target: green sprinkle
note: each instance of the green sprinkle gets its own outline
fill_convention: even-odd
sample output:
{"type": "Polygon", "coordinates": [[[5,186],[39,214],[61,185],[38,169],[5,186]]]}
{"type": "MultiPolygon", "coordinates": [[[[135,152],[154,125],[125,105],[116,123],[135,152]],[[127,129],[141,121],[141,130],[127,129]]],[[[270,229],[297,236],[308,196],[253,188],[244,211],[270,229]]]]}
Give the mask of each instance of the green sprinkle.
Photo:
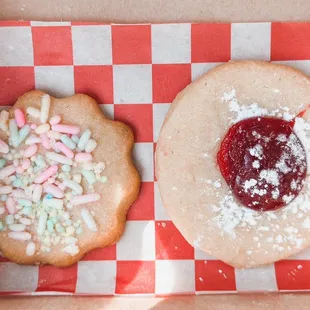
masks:
{"type": "MultiPolygon", "coordinates": [[[[61,139],[61,140],[66,146],[72,150],[74,150],[76,146],[75,142],[73,140],[73,136],[71,140],[67,135],[63,134],[60,139],[61,139]]],[[[78,142],[79,138],[77,136],[76,142],[78,142]]]]}
{"type": "Polygon", "coordinates": [[[16,119],[11,119],[9,122],[10,139],[14,148],[18,147],[19,143],[19,134],[17,124],[15,120],[16,119]]]}
{"type": "Polygon", "coordinates": [[[84,131],[80,138],[78,143],[78,147],[80,150],[84,150],[86,145],[90,138],[92,133],[90,133],[92,132],[88,129],[84,131]]]}
{"type": "Polygon", "coordinates": [[[18,142],[19,144],[23,142],[23,140],[27,137],[30,132],[30,126],[28,125],[26,125],[22,127],[19,131],[19,142],[18,142]]]}
{"type": "Polygon", "coordinates": [[[81,172],[82,174],[86,179],[89,184],[94,184],[96,182],[96,178],[94,172],[90,170],[81,169],[83,170],[81,172]]]}
{"type": "Polygon", "coordinates": [[[82,231],[82,227],[80,227],[76,229],[76,233],[79,234],[81,234],[83,230],[82,231]]]}
{"type": "Polygon", "coordinates": [[[64,233],[65,231],[64,227],[62,226],[58,223],[56,225],[56,231],[59,233],[64,233]]]}
{"type": "Polygon", "coordinates": [[[55,217],[51,217],[49,220],[54,224],[58,223],[57,222],[57,218],[55,217]]]}
{"type": "Polygon", "coordinates": [[[30,207],[32,206],[32,202],[30,200],[24,199],[18,199],[18,204],[24,207],[30,207]]]}
{"type": "Polygon", "coordinates": [[[35,174],[41,170],[42,170],[43,167],[39,166],[35,166],[33,169],[33,171],[35,174]]]}
{"type": "Polygon", "coordinates": [[[53,222],[51,220],[47,220],[47,227],[48,231],[52,233],[54,230],[53,226],[54,226],[53,222]]]}
{"type": "Polygon", "coordinates": [[[6,216],[5,219],[7,225],[10,225],[14,223],[14,215],[10,214],[6,216]]]}
{"type": "Polygon", "coordinates": [[[66,172],[70,172],[71,171],[71,167],[68,165],[62,165],[61,167],[62,171],[66,172]]]}
{"type": "Polygon", "coordinates": [[[6,162],[6,160],[4,159],[0,159],[0,168],[3,168],[5,166],[6,162]]]}
{"type": "Polygon", "coordinates": [[[76,135],[72,135],[72,137],[71,138],[73,142],[78,143],[79,141],[79,137],[76,135]]]}
{"type": "Polygon", "coordinates": [[[32,215],[32,207],[30,206],[25,206],[22,210],[22,212],[23,214],[28,216],[32,215]]]}
{"type": "Polygon", "coordinates": [[[6,201],[8,196],[6,194],[2,194],[4,195],[1,195],[0,200],[5,202],[6,201]]]}
{"type": "Polygon", "coordinates": [[[1,232],[4,228],[4,225],[2,221],[0,221],[0,230],[1,232]]]}
{"type": "Polygon", "coordinates": [[[106,183],[108,179],[107,176],[102,176],[100,179],[100,180],[102,183],[106,183]]]}
{"type": "Polygon", "coordinates": [[[77,228],[81,225],[77,222],[76,222],[72,225],[76,228],[77,228]]]}
{"type": "Polygon", "coordinates": [[[43,155],[37,155],[37,157],[35,163],[37,166],[41,167],[45,167],[46,165],[46,163],[43,157],[41,156],[43,155]]]}
{"type": "Polygon", "coordinates": [[[20,178],[16,178],[13,182],[13,184],[12,182],[13,186],[18,188],[22,186],[23,184],[22,180],[20,178]]]}
{"type": "Polygon", "coordinates": [[[68,225],[71,225],[72,223],[72,222],[69,218],[68,221],[67,219],[65,223],[68,225]]]}

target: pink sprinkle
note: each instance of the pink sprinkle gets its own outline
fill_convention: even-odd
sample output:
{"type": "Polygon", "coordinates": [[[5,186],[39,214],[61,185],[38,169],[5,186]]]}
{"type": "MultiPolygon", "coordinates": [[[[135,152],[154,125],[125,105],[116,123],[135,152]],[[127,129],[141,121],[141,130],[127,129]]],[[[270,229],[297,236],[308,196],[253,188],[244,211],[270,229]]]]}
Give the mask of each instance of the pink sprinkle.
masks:
{"type": "Polygon", "coordinates": [[[15,214],[17,210],[16,209],[15,203],[12,197],[8,197],[10,198],[7,198],[6,205],[6,207],[9,213],[11,214],[15,214]]]}
{"type": "Polygon", "coordinates": [[[34,144],[30,146],[24,151],[24,155],[23,156],[27,158],[29,158],[36,154],[38,150],[38,146],[35,144],[34,144]]]}
{"type": "Polygon", "coordinates": [[[53,184],[55,181],[56,180],[55,177],[51,177],[46,181],[50,184],[53,184]]]}
{"type": "Polygon", "coordinates": [[[61,121],[61,117],[58,115],[56,115],[52,117],[49,122],[51,126],[52,125],[56,125],[61,121]]]}
{"type": "Polygon", "coordinates": [[[37,128],[37,125],[35,124],[31,124],[30,127],[33,131],[34,130],[37,128]]]}
{"type": "Polygon", "coordinates": [[[64,153],[65,156],[71,159],[74,157],[74,154],[71,149],[69,149],[66,145],[61,142],[57,142],[55,145],[55,149],[57,149],[63,153],[64,153]]]}
{"type": "Polygon", "coordinates": [[[24,168],[22,166],[18,166],[17,168],[16,166],[16,173],[21,174],[24,172],[24,168]]]}
{"type": "Polygon", "coordinates": [[[100,195],[98,194],[89,194],[85,195],[79,196],[74,196],[70,201],[71,204],[76,206],[79,205],[90,203],[97,201],[100,199],[100,195]]]}
{"type": "Polygon", "coordinates": [[[62,183],[61,182],[58,186],[61,191],[62,189],[62,191],[66,189],[66,186],[62,183]]]}
{"type": "Polygon", "coordinates": [[[15,167],[19,166],[19,161],[16,159],[13,160],[13,164],[15,167]]]}
{"type": "Polygon", "coordinates": [[[24,190],[22,190],[16,189],[12,191],[12,193],[13,197],[17,200],[18,199],[29,199],[29,198],[26,194],[24,190]]]}
{"type": "Polygon", "coordinates": [[[47,135],[45,134],[41,134],[40,136],[42,145],[45,149],[49,150],[51,148],[50,141],[47,135]]]}
{"type": "Polygon", "coordinates": [[[14,113],[15,115],[15,119],[18,127],[21,128],[25,125],[26,121],[24,112],[20,109],[15,109],[14,113]]]}
{"type": "Polygon", "coordinates": [[[42,184],[44,189],[49,185],[51,184],[47,182],[49,181],[46,181],[42,184]]]}
{"type": "Polygon", "coordinates": [[[22,162],[22,166],[25,170],[29,168],[31,163],[32,162],[28,159],[24,159],[22,162]]]}
{"type": "Polygon", "coordinates": [[[75,155],[75,160],[78,162],[84,162],[91,161],[92,159],[92,155],[89,153],[79,153],[75,155]]]}
{"type": "Polygon", "coordinates": [[[4,178],[9,176],[15,173],[15,169],[17,169],[13,166],[15,165],[11,165],[7,166],[0,170],[0,179],[4,179],[4,178]]]}
{"type": "Polygon", "coordinates": [[[71,125],[64,125],[59,124],[55,125],[52,125],[52,130],[58,132],[70,134],[79,134],[80,130],[79,127],[71,125]]]}
{"type": "Polygon", "coordinates": [[[49,184],[49,185],[45,187],[45,192],[53,195],[54,197],[59,198],[63,198],[64,196],[64,192],[58,187],[52,184],[49,184]]]}
{"type": "Polygon", "coordinates": [[[8,154],[7,153],[9,152],[9,148],[8,144],[4,142],[4,141],[0,139],[0,153],[8,154]]]}
{"type": "Polygon", "coordinates": [[[40,184],[46,181],[50,177],[54,175],[58,170],[58,166],[56,165],[52,165],[54,166],[51,166],[44,171],[38,176],[35,178],[34,182],[38,184],[40,184]]]}

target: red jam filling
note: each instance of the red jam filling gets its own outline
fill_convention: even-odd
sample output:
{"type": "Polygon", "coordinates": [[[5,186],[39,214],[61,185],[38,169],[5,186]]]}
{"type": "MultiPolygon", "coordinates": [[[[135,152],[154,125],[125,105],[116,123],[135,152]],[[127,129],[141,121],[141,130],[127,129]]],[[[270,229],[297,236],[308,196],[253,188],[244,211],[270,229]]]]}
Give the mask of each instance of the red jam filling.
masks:
{"type": "Polygon", "coordinates": [[[285,206],[293,200],[301,190],[305,180],[307,168],[306,152],[301,142],[293,131],[292,123],[281,119],[265,117],[257,117],[243,120],[231,127],[222,142],[217,155],[217,160],[221,173],[234,194],[241,204],[254,210],[269,211],[285,206]]]}

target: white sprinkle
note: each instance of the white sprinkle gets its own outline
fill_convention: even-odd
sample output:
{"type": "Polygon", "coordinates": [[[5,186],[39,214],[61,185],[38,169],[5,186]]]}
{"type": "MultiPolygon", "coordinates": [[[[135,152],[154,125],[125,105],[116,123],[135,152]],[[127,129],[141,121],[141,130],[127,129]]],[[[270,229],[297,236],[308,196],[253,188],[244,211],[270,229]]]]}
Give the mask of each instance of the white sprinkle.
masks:
{"type": "Polygon", "coordinates": [[[27,113],[28,114],[33,117],[35,118],[39,118],[40,116],[40,111],[38,109],[31,107],[27,107],[26,111],[27,113]]]}
{"type": "Polygon", "coordinates": [[[23,224],[11,224],[10,226],[9,224],[9,229],[12,231],[17,232],[21,232],[25,230],[26,226],[23,224]]]}
{"type": "Polygon", "coordinates": [[[73,181],[78,182],[76,183],[81,183],[82,178],[81,174],[74,174],[73,177],[73,181]]]}
{"type": "Polygon", "coordinates": [[[302,265],[298,265],[297,268],[298,269],[300,270],[304,267],[302,265]]]}
{"type": "Polygon", "coordinates": [[[31,239],[31,234],[27,232],[9,232],[8,235],[8,237],[15,240],[26,241],[31,239]]]}
{"type": "Polygon", "coordinates": [[[38,235],[43,235],[45,231],[46,228],[47,216],[48,218],[47,213],[43,212],[42,211],[39,217],[38,225],[37,230],[38,235]]]}
{"type": "Polygon", "coordinates": [[[50,96],[47,94],[42,95],[41,104],[40,119],[42,123],[46,123],[48,119],[49,115],[50,103],[50,96]]]}
{"type": "Polygon", "coordinates": [[[38,134],[43,134],[49,131],[50,127],[51,126],[47,123],[43,123],[45,124],[42,124],[35,129],[35,132],[38,134]]]}
{"type": "Polygon", "coordinates": [[[43,189],[42,185],[38,184],[36,184],[33,191],[32,196],[32,200],[37,203],[38,202],[40,201],[43,190],[43,189]]]}
{"type": "Polygon", "coordinates": [[[63,183],[64,186],[67,187],[68,187],[74,191],[79,195],[81,195],[83,193],[83,189],[81,185],[80,186],[77,182],[70,180],[64,180],[63,183]]]}
{"type": "Polygon", "coordinates": [[[89,229],[93,231],[98,231],[97,225],[93,217],[87,208],[83,208],[81,211],[81,214],[82,218],[89,229]]]}
{"type": "Polygon", "coordinates": [[[86,194],[88,195],[77,196],[73,197],[70,202],[71,204],[75,206],[85,204],[94,202],[100,200],[101,196],[98,194],[86,194]]]}
{"type": "Polygon", "coordinates": [[[46,155],[47,158],[53,161],[58,162],[62,164],[68,165],[72,165],[73,163],[72,159],[69,158],[65,156],[58,154],[54,152],[47,152],[46,155]]]}
{"type": "Polygon", "coordinates": [[[26,139],[25,144],[27,145],[31,145],[36,144],[41,142],[41,141],[40,137],[32,135],[30,137],[26,139]]]}
{"type": "Polygon", "coordinates": [[[43,201],[43,206],[57,209],[59,210],[63,208],[63,200],[61,199],[54,199],[56,198],[48,199],[44,198],[43,201]]]}
{"type": "Polygon", "coordinates": [[[28,218],[20,218],[19,221],[21,223],[28,226],[32,224],[32,221],[28,218]]]}
{"type": "Polygon", "coordinates": [[[79,253],[79,248],[78,246],[74,244],[69,244],[71,245],[67,245],[64,249],[63,247],[62,251],[73,256],[79,253]]]}
{"type": "Polygon", "coordinates": [[[26,255],[29,256],[33,256],[35,252],[36,248],[35,243],[33,242],[29,242],[26,248],[26,255]]]}

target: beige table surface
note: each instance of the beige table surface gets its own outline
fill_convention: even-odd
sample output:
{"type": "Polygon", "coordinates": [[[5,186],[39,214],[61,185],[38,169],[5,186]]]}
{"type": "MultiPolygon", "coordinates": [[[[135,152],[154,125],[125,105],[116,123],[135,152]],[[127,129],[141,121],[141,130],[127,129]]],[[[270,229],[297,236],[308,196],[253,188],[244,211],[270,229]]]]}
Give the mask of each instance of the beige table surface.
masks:
{"type": "MultiPolygon", "coordinates": [[[[97,21],[128,23],[141,22],[179,22],[210,21],[228,21],[234,22],[257,21],[310,21],[310,0],[198,0],[55,0],[0,0],[0,19],[15,20],[64,20],[97,21]]],[[[64,309],[136,309],[170,309],[241,310],[255,309],[296,310],[310,309],[310,296],[306,294],[274,294],[270,295],[258,294],[248,294],[246,295],[224,295],[176,297],[166,299],[128,298],[68,297],[5,298],[0,300],[0,309],[64,309]]]]}

